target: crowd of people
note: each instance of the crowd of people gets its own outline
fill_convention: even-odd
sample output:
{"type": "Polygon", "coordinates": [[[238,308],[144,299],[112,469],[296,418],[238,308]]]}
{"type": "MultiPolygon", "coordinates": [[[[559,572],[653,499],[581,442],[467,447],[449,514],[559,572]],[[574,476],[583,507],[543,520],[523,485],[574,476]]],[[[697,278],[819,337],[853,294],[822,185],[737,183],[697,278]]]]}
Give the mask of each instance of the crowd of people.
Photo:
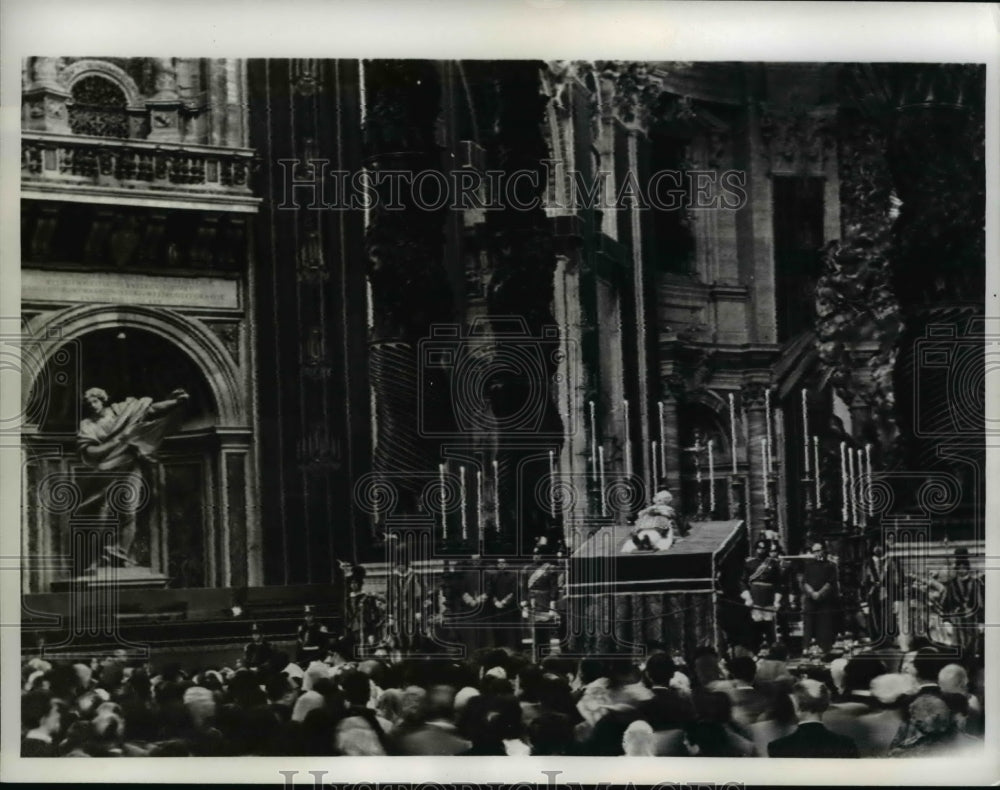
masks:
{"type": "Polygon", "coordinates": [[[953,652],[925,644],[905,653],[862,651],[802,667],[779,642],[758,656],[738,647],[724,656],[708,645],[684,657],[651,644],[644,655],[572,657],[555,653],[536,661],[510,648],[484,647],[467,658],[380,656],[357,661],[335,642],[323,652],[296,657],[268,644],[257,632],[240,661],[231,666],[182,667],[175,662],[157,666],[118,655],[76,663],[32,657],[23,663],[22,755],[33,757],[89,757],[287,755],[546,755],[764,757],[900,757],[949,754],[983,747],[983,665],[975,661],[957,662],[953,652]]]}

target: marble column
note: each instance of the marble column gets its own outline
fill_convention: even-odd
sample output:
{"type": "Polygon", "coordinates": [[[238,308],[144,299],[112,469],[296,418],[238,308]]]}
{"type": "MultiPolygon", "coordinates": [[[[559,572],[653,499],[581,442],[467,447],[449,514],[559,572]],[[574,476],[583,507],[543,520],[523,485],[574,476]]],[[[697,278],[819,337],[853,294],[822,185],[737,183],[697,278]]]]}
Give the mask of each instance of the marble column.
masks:
{"type": "MultiPolygon", "coordinates": [[[[684,383],[681,377],[675,374],[667,378],[662,399],[663,407],[663,445],[665,449],[660,451],[665,458],[665,468],[659,471],[661,478],[665,479],[667,488],[679,502],[681,498],[681,460],[683,451],[680,445],[680,434],[678,420],[678,406],[684,391],[684,383]]],[[[691,510],[695,507],[694,503],[681,503],[681,508],[691,510]]],[[[656,420],[660,419],[657,413],[656,420]]]]}

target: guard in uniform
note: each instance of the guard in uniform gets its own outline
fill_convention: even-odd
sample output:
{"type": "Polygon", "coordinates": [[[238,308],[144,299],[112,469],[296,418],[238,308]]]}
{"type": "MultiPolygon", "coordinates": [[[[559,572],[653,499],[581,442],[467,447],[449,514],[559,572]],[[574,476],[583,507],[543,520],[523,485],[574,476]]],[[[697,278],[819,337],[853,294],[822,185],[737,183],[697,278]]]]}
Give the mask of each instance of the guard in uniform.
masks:
{"type": "Polygon", "coordinates": [[[776,617],[778,608],[782,602],[782,589],[783,575],[781,563],[768,540],[761,538],[756,542],[753,555],[745,560],[742,578],[742,597],[747,606],[751,607],[751,618],[755,635],[755,650],[764,642],[772,643],[776,641],[776,617]]]}
{"type": "Polygon", "coordinates": [[[363,588],[367,572],[363,566],[357,565],[352,567],[349,583],[349,593],[346,603],[346,618],[352,641],[358,651],[370,650],[382,641],[382,628],[385,618],[385,603],[379,596],[366,592],[363,588]]]}
{"type": "Polygon", "coordinates": [[[388,579],[388,597],[387,604],[389,617],[388,636],[391,643],[401,651],[411,651],[420,647],[422,642],[421,636],[424,626],[422,622],[425,598],[422,581],[405,558],[401,558],[388,579]]]}
{"type": "Polygon", "coordinates": [[[254,623],[251,628],[251,641],[244,647],[244,666],[249,669],[257,671],[265,669],[268,665],[274,654],[272,647],[264,637],[262,632],[257,623],[254,623]]]}
{"type": "Polygon", "coordinates": [[[304,620],[297,629],[297,649],[296,662],[304,667],[313,661],[317,660],[321,661],[325,659],[329,639],[329,635],[326,627],[316,621],[312,605],[306,605],[304,611],[304,620]]]}
{"type": "Polygon", "coordinates": [[[831,652],[836,637],[839,614],[839,585],[837,565],[827,558],[825,545],[819,540],[812,545],[812,558],[805,561],[800,578],[803,624],[803,650],[808,650],[814,640],[825,655],[831,652]]]}

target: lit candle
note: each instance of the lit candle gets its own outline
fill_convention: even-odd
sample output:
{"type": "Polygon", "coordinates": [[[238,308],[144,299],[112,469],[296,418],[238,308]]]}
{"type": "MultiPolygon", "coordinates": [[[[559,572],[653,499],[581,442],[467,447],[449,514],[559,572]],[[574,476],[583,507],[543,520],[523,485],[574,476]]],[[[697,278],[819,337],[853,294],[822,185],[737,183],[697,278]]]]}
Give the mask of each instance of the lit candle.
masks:
{"type": "Polygon", "coordinates": [[[842,520],[846,526],[847,520],[847,478],[846,455],[845,450],[846,446],[845,442],[840,442],[841,471],[842,483],[842,520]]]}
{"type": "Polygon", "coordinates": [[[728,397],[729,403],[730,428],[731,438],[731,454],[732,474],[737,475],[737,453],[736,424],[735,401],[734,394],[730,392],[728,397]]]}
{"type": "Polygon", "coordinates": [[[866,478],[867,494],[866,499],[869,516],[873,514],[873,511],[871,499],[872,475],[871,456],[871,443],[865,445],[865,453],[867,473],[866,478]]]}
{"type": "Polygon", "coordinates": [[[468,539],[467,518],[466,510],[467,502],[465,472],[465,466],[460,464],[460,497],[461,519],[461,528],[462,540],[468,539]]]}
{"type": "Polygon", "coordinates": [[[555,454],[553,450],[549,450],[549,488],[550,510],[550,516],[554,519],[556,515],[555,486],[555,454]]]}
{"type": "Polygon", "coordinates": [[[714,514],[715,510],[715,498],[714,475],[714,463],[713,446],[714,440],[709,439],[708,444],[708,462],[710,502],[710,514],[714,514]]]}
{"type": "Polygon", "coordinates": [[[631,453],[630,427],[629,410],[629,404],[628,400],[623,400],[623,405],[625,440],[625,467],[626,475],[631,477],[633,471],[633,467],[631,453]]]}
{"type": "Polygon", "coordinates": [[[597,466],[597,442],[596,425],[595,404],[592,399],[589,403],[589,409],[591,444],[591,453],[592,473],[594,481],[597,482],[598,471],[597,466]]]}
{"type": "Polygon", "coordinates": [[[813,438],[813,454],[815,474],[815,496],[816,508],[819,509],[820,505],[820,478],[819,471],[820,467],[819,462],[819,452],[818,437],[814,435],[813,438]]]}
{"type": "Polygon", "coordinates": [[[767,460],[767,440],[763,436],[760,440],[762,463],[762,468],[764,469],[763,482],[764,505],[765,509],[769,508],[770,504],[769,485],[769,481],[766,474],[767,460]]]}
{"type": "Polygon", "coordinates": [[[447,539],[447,523],[446,500],[445,475],[445,465],[443,462],[439,467],[440,497],[440,502],[442,521],[442,536],[447,539]]]}
{"type": "Polygon", "coordinates": [[[500,481],[498,467],[498,462],[495,458],[492,462],[495,485],[494,494],[494,504],[495,530],[499,536],[501,527],[500,520],[500,481]]]}
{"type": "Polygon", "coordinates": [[[603,446],[598,447],[599,467],[600,493],[602,515],[607,517],[607,505],[605,497],[605,474],[604,451],[603,446]]]}
{"type": "Polygon", "coordinates": [[[664,404],[661,400],[658,404],[658,412],[660,443],[659,445],[661,454],[659,470],[662,477],[666,477],[666,452],[667,446],[665,438],[665,417],[664,404]]]}
{"type": "Polygon", "coordinates": [[[810,472],[809,445],[809,434],[808,411],[807,391],[804,387],[801,392],[802,408],[803,431],[805,451],[805,471],[807,477],[810,472]]]}

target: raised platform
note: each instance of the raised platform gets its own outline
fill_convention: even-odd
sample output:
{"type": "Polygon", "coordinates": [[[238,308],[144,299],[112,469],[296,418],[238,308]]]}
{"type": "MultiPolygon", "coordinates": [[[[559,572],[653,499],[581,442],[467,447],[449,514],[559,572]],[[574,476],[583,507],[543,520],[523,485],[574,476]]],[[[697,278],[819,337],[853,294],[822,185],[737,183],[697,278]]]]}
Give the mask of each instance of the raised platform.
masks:
{"type": "Polygon", "coordinates": [[[699,645],[721,646],[731,600],[738,600],[738,584],[750,542],[745,523],[736,520],[692,523],[690,533],[664,551],[622,551],[632,532],[628,527],[608,526],[596,531],[571,557],[567,590],[570,603],[568,629],[573,652],[588,654],[616,654],[639,651],[654,643],[688,655],[699,645]]]}

